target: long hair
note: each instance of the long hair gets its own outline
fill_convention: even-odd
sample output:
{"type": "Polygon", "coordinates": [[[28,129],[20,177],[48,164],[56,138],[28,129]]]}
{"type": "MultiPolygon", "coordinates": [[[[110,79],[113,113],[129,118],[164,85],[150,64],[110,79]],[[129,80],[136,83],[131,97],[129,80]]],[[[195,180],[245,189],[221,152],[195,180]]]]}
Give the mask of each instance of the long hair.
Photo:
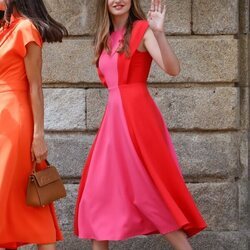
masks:
{"type": "MultiPolygon", "coordinates": [[[[101,54],[104,49],[110,53],[111,50],[109,46],[109,40],[110,34],[114,29],[112,21],[111,16],[108,9],[108,0],[99,0],[97,5],[96,20],[96,30],[94,40],[94,63],[97,65],[101,54]]],[[[122,45],[118,52],[120,53],[125,52],[128,57],[129,55],[129,43],[132,29],[134,21],[139,20],[145,20],[146,18],[144,13],[140,5],[140,0],[131,0],[131,7],[129,12],[129,16],[126,25],[126,29],[122,45]]]]}
{"type": "Polygon", "coordinates": [[[38,30],[41,35],[43,41],[50,42],[62,42],[63,36],[67,36],[68,32],[66,28],[61,24],[54,20],[49,14],[42,0],[5,0],[6,8],[4,17],[1,23],[1,26],[8,25],[11,20],[11,16],[13,13],[15,7],[18,13],[18,14],[22,16],[31,20],[38,30]]]}

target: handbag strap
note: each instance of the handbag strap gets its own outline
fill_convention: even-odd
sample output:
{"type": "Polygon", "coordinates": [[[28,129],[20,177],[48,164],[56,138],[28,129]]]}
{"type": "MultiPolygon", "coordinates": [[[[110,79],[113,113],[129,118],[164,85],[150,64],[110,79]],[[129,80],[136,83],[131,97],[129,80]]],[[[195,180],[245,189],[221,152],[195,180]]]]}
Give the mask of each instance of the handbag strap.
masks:
{"type": "MultiPolygon", "coordinates": [[[[33,161],[33,165],[32,170],[33,173],[37,172],[36,168],[37,164],[37,162],[35,161],[33,161]]],[[[51,165],[47,159],[46,158],[45,162],[47,166],[48,167],[52,166],[51,165]]]]}

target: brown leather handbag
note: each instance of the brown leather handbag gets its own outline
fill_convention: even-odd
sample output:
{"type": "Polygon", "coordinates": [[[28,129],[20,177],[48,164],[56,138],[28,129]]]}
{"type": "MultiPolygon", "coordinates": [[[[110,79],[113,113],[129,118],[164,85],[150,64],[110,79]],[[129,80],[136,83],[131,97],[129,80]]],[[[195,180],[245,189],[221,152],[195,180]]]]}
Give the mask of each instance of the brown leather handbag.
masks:
{"type": "Polygon", "coordinates": [[[27,190],[26,201],[27,205],[32,206],[39,207],[43,207],[57,200],[66,196],[66,191],[60,176],[57,170],[54,166],[50,165],[48,161],[46,161],[47,165],[47,168],[37,171],[36,167],[36,163],[33,164],[33,169],[32,173],[29,177],[28,185],[27,190]]]}

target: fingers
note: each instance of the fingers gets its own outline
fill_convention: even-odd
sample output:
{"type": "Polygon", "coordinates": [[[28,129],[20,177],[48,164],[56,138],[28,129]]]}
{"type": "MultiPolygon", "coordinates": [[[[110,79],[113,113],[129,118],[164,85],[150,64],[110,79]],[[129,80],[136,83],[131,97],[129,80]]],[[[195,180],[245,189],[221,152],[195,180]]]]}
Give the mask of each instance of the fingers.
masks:
{"type": "Polygon", "coordinates": [[[47,159],[48,153],[47,148],[46,151],[40,152],[36,154],[35,155],[36,162],[39,163],[47,159]]]}
{"type": "Polygon", "coordinates": [[[38,140],[34,140],[32,146],[31,153],[32,151],[32,161],[36,161],[38,163],[42,162],[43,160],[47,159],[48,153],[47,145],[45,144],[44,140],[40,141],[38,140]]]}
{"type": "Polygon", "coordinates": [[[163,8],[162,14],[165,16],[166,14],[166,5],[164,5],[163,8]]]}
{"type": "Polygon", "coordinates": [[[151,4],[150,11],[153,12],[155,11],[155,1],[153,0],[151,0],[151,4]]]}
{"type": "Polygon", "coordinates": [[[158,0],[154,0],[154,9],[157,13],[158,9],[158,0]]]}
{"type": "Polygon", "coordinates": [[[33,163],[35,160],[35,156],[33,150],[31,150],[31,157],[33,163]]]}
{"type": "Polygon", "coordinates": [[[158,10],[161,14],[162,12],[162,4],[161,0],[159,0],[158,3],[158,10]]]}
{"type": "Polygon", "coordinates": [[[161,6],[161,1],[159,0],[155,0],[156,8],[157,13],[158,12],[161,12],[160,8],[161,10],[161,8],[160,4],[161,6]]]}
{"type": "MultiPolygon", "coordinates": [[[[158,12],[163,13],[165,6],[165,4],[163,8],[162,6],[162,0],[151,0],[151,6],[149,12],[158,12]]],[[[165,11],[166,13],[166,10],[165,11]]]]}

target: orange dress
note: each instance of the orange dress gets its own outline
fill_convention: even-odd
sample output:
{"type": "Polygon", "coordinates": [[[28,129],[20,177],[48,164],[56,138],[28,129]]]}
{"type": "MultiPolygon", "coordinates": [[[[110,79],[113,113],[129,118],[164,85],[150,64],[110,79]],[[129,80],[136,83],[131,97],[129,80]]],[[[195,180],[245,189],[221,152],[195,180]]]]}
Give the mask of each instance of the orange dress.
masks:
{"type": "MultiPolygon", "coordinates": [[[[0,248],[7,248],[14,249],[22,245],[31,243],[36,244],[41,244],[52,243],[62,239],[62,235],[58,226],[54,209],[52,205],[41,208],[30,207],[26,205],[26,190],[29,176],[32,170],[31,147],[33,132],[33,118],[29,94],[29,85],[26,74],[24,60],[26,53],[26,45],[31,42],[34,42],[42,48],[42,40],[38,31],[30,20],[22,18],[13,18],[9,27],[0,30],[0,248]]],[[[45,167],[42,163],[40,167],[45,167]]]]}

